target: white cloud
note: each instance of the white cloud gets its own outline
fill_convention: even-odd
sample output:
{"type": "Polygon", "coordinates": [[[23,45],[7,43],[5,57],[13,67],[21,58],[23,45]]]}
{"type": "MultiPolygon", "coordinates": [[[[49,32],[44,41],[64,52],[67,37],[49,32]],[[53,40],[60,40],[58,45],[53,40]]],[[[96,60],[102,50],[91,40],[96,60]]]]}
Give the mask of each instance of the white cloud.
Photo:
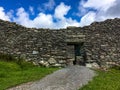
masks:
{"type": "Polygon", "coordinates": [[[76,22],[78,21],[71,19],[73,18],[65,18],[61,20],[60,20],[55,23],[54,22],[54,27],[52,27],[57,29],[61,28],[65,28],[69,26],[80,26],[79,23],[80,22],[76,22]]]}
{"type": "Polygon", "coordinates": [[[9,10],[11,11],[7,12],[7,16],[11,19],[14,17],[14,15],[13,17],[14,11],[13,10],[9,10]]]}
{"type": "Polygon", "coordinates": [[[114,5],[109,8],[106,13],[107,16],[114,17],[120,17],[120,0],[116,0],[114,3],[114,5]]]}
{"type": "Polygon", "coordinates": [[[94,12],[88,12],[88,13],[84,15],[81,19],[80,26],[90,25],[91,23],[95,21],[96,15],[96,13],[94,12]]]}
{"type": "Polygon", "coordinates": [[[43,13],[39,13],[39,15],[35,18],[34,19],[32,22],[33,22],[34,27],[41,28],[52,28],[53,24],[53,20],[52,15],[47,15],[43,13]]]}
{"type": "Polygon", "coordinates": [[[33,16],[34,14],[34,7],[30,6],[29,7],[29,11],[30,11],[33,16]]]}
{"type": "Polygon", "coordinates": [[[55,18],[61,19],[64,19],[64,16],[67,15],[68,11],[72,8],[71,7],[66,5],[63,3],[62,3],[55,8],[55,16],[54,14],[55,18]]]}
{"type": "Polygon", "coordinates": [[[73,18],[70,18],[66,19],[67,24],[66,25],[64,28],[66,28],[68,26],[78,26],[76,27],[80,26],[80,23],[75,20],[71,19],[73,18]]]}
{"type": "Polygon", "coordinates": [[[14,19],[13,20],[18,23],[24,26],[30,27],[28,26],[33,26],[31,20],[29,18],[29,14],[26,12],[25,11],[23,7],[22,7],[18,9],[16,14],[17,16],[18,17],[13,17],[14,19]]]}
{"type": "Polygon", "coordinates": [[[10,17],[6,14],[3,7],[0,7],[0,19],[8,21],[10,21],[10,17]]]}
{"type": "Polygon", "coordinates": [[[86,10],[87,13],[86,13],[82,16],[80,24],[81,26],[88,25],[95,21],[101,21],[112,18],[119,17],[120,17],[120,1],[118,0],[103,0],[105,1],[97,0],[89,0],[85,2],[82,4],[83,9],[86,10]],[[94,10],[89,10],[89,9],[93,9],[94,10]],[[94,11],[95,10],[97,11],[94,11]]]}
{"type": "Polygon", "coordinates": [[[96,9],[101,9],[106,10],[114,4],[115,0],[89,0],[82,6],[87,7],[88,7],[96,9]]]}
{"type": "Polygon", "coordinates": [[[51,27],[52,25],[53,20],[52,22],[52,16],[50,15],[46,15],[43,13],[39,13],[39,15],[32,20],[29,18],[29,14],[24,10],[25,9],[21,7],[21,9],[20,7],[17,11],[17,17],[14,17],[14,21],[24,26],[29,27],[43,28],[51,27]]]}
{"type": "Polygon", "coordinates": [[[65,28],[68,26],[79,26],[79,22],[76,22],[78,21],[71,19],[73,18],[67,18],[66,19],[65,14],[66,16],[71,8],[70,6],[66,5],[62,2],[63,3],[59,3],[61,4],[59,5],[55,8],[54,19],[58,20],[56,21],[58,22],[54,23],[54,27],[55,26],[54,28],[65,28]]]}
{"type": "Polygon", "coordinates": [[[55,3],[55,1],[53,0],[49,0],[48,2],[43,4],[44,6],[45,11],[46,9],[50,10],[54,9],[55,3]]]}
{"type": "Polygon", "coordinates": [[[87,11],[85,7],[83,7],[83,6],[85,2],[86,1],[82,0],[79,2],[78,10],[79,11],[75,14],[80,17],[85,14],[87,13],[87,11]]]}

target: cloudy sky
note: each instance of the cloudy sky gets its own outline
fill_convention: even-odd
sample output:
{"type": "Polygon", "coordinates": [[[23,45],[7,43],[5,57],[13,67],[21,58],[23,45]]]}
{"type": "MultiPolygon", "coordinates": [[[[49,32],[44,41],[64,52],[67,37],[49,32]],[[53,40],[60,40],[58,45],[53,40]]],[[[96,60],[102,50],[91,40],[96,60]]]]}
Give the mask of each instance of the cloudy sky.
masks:
{"type": "Polygon", "coordinates": [[[27,27],[46,28],[55,28],[53,29],[65,28],[68,26],[83,26],[88,25],[95,21],[102,21],[107,19],[119,18],[120,16],[120,0],[0,0],[0,19],[18,23],[19,24],[20,24],[27,27]]]}

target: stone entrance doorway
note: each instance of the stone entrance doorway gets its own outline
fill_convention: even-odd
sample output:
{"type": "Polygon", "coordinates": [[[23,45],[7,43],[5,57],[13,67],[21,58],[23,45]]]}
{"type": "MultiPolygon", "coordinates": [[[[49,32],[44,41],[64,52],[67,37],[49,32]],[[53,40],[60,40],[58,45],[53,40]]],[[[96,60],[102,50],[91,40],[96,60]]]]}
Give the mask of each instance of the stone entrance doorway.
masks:
{"type": "Polygon", "coordinates": [[[81,44],[67,44],[68,46],[67,50],[67,54],[68,62],[69,60],[70,64],[77,65],[85,65],[85,63],[86,59],[85,61],[86,57],[85,59],[86,55],[85,57],[84,43],[79,43],[81,44]]]}
{"type": "Polygon", "coordinates": [[[75,64],[80,65],[85,65],[86,58],[86,54],[84,49],[85,35],[81,34],[82,35],[68,35],[66,40],[67,44],[67,57],[68,61],[67,59],[69,65],[77,65],[75,64]]]}

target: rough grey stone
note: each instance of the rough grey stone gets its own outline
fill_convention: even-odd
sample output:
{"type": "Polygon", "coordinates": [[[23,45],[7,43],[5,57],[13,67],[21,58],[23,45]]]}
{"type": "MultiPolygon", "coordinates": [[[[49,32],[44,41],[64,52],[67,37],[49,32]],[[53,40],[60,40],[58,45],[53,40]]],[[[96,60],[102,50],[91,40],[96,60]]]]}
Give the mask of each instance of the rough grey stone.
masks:
{"type": "Polygon", "coordinates": [[[47,61],[51,64],[56,64],[56,60],[52,57],[49,57],[51,58],[47,61]]]}

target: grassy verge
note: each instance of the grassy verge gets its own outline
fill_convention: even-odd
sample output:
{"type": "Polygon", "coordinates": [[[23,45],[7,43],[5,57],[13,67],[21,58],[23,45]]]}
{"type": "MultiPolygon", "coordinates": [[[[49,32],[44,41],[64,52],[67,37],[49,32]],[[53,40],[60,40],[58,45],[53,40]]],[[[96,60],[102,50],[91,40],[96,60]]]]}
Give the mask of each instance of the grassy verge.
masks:
{"type": "Polygon", "coordinates": [[[20,63],[12,61],[8,61],[0,60],[0,90],[5,90],[5,89],[10,87],[13,86],[26,82],[32,81],[40,79],[48,74],[49,74],[58,69],[59,68],[46,68],[42,67],[34,66],[32,64],[24,62],[18,62],[20,63]]]}
{"type": "Polygon", "coordinates": [[[97,71],[98,75],[99,76],[93,77],[95,78],[91,81],[90,81],[88,85],[83,86],[80,90],[120,90],[120,68],[118,69],[119,68],[114,69],[116,68],[112,69],[111,69],[107,72],[101,71],[97,71]]]}

